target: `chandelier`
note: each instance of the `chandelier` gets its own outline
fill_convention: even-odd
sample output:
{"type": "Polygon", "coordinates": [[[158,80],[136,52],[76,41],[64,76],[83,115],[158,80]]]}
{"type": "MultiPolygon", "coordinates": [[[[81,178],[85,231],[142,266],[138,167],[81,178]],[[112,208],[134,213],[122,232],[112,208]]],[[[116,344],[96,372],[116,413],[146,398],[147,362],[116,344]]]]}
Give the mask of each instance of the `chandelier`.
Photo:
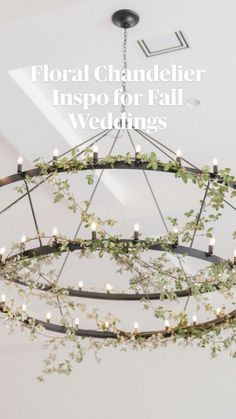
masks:
{"type": "MultiPolygon", "coordinates": [[[[2,292],[0,310],[9,329],[13,330],[17,326],[28,330],[32,339],[43,335],[47,337],[46,345],[50,355],[45,359],[44,373],[70,373],[73,362],[81,362],[86,351],[90,350],[96,354],[99,349],[110,346],[134,349],[154,349],[176,342],[192,345],[195,341],[200,347],[210,347],[213,356],[225,348],[235,357],[236,327],[235,293],[236,275],[236,254],[226,259],[215,254],[214,226],[224,217],[225,205],[235,212],[235,207],[232,201],[236,194],[236,181],[229,169],[219,169],[216,159],[211,167],[199,168],[184,157],[180,151],[175,151],[142,129],[126,125],[125,104],[122,104],[119,128],[106,129],[89,138],[61,155],[55,150],[51,161],[38,160],[32,169],[24,170],[22,157],[18,158],[17,173],[0,180],[0,186],[15,185],[20,196],[0,211],[1,215],[27,198],[36,233],[29,237],[23,236],[19,243],[14,244],[7,253],[4,247],[0,248],[0,268],[2,292]],[[112,233],[115,223],[113,219],[103,219],[91,210],[92,202],[106,171],[126,171],[127,177],[131,171],[141,173],[166,234],[146,238],[138,223],[134,225],[133,232],[125,237],[112,233]],[[77,284],[62,285],[60,280],[71,254],[77,254],[80,260],[96,255],[101,261],[108,256],[118,268],[117,276],[121,282],[124,275],[129,277],[129,289],[120,291],[109,282],[101,289],[90,289],[80,276],[77,284]],[[172,176],[175,181],[193,185],[194,190],[201,190],[202,196],[197,209],[187,209],[180,221],[174,217],[165,218],[151,182],[151,172],[158,176],[172,176]],[[79,222],[73,237],[68,238],[55,228],[50,235],[41,231],[36,215],[34,191],[46,182],[52,187],[54,204],[64,202],[72,213],[79,214],[79,222]],[[127,305],[138,301],[145,310],[150,310],[157,327],[143,330],[135,318],[133,327],[129,330],[120,327],[120,320],[110,312],[101,314],[98,308],[92,308],[84,304],[85,300],[105,302],[113,309],[115,300],[122,302],[122,311],[125,312],[127,305]],[[88,200],[79,203],[68,181],[82,172],[86,174],[81,181],[86,182],[90,195],[88,200]],[[115,147],[124,137],[132,151],[124,154],[114,154],[115,147]],[[109,142],[109,154],[100,156],[97,148],[103,141],[109,142]],[[35,301],[40,302],[42,317],[31,314],[35,301]],[[188,264],[195,260],[194,272],[188,270],[188,264]],[[203,248],[195,247],[195,241],[205,244],[203,248]],[[81,317],[85,318],[84,322],[94,327],[84,327],[81,317]],[[63,348],[63,360],[59,348],[63,348]],[[214,301],[219,301],[219,306],[215,305],[214,301]],[[210,243],[205,247],[206,239],[210,243]]],[[[120,10],[112,16],[113,23],[124,30],[122,83],[122,91],[126,97],[127,51],[127,30],[138,23],[139,17],[134,11],[120,10]]]]}

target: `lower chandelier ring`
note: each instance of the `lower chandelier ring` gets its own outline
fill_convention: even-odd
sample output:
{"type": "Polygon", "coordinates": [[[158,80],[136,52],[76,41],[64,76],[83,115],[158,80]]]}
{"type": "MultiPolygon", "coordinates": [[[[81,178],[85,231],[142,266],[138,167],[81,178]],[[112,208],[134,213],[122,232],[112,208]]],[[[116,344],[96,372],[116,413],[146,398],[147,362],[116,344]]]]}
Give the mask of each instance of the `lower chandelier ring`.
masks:
{"type": "MultiPolygon", "coordinates": [[[[168,330],[151,331],[137,332],[127,332],[120,330],[116,333],[108,330],[104,331],[99,330],[81,329],[77,327],[73,327],[73,332],[76,336],[81,337],[93,338],[102,339],[118,339],[123,337],[128,339],[134,336],[137,338],[148,339],[153,337],[158,336],[164,339],[169,338],[173,336],[178,337],[189,337],[194,336],[194,330],[198,329],[203,332],[209,330],[213,327],[222,325],[228,321],[236,319],[236,310],[235,310],[223,315],[223,314],[209,321],[202,323],[197,324],[193,326],[191,325],[178,327],[168,328],[168,330]]],[[[42,326],[45,330],[61,334],[66,334],[71,329],[68,329],[64,326],[57,324],[37,319],[27,316],[26,320],[21,320],[26,326],[34,322],[35,326],[39,325],[42,326]]],[[[0,304],[0,311],[6,314],[7,308],[4,304],[0,304]]]]}

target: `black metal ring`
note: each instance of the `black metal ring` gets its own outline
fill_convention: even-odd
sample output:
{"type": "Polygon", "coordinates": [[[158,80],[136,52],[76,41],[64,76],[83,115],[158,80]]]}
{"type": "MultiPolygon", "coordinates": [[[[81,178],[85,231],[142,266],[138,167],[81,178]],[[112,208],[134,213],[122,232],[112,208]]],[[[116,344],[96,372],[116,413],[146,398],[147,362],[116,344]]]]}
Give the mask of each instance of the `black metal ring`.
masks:
{"type": "MultiPolygon", "coordinates": [[[[80,171],[98,169],[124,169],[145,170],[158,171],[166,173],[176,173],[177,169],[171,168],[167,170],[164,169],[164,164],[159,162],[156,169],[148,167],[148,162],[141,162],[138,166],[134,160],[129,163],[125,163],[124,161],[112,163],[112,164],[107,163],[104,165],[99,163],[95,165],[87,166],[81,169],[80,171]]],[[[224,259],[200,250],[177,245],[179,246],[171,246],[171,249],[174,253],[183,254],[212,263],[219,264],[225,261],[224,259]]],[[[14,174],[10,176],[0,179],[0,187],[8,185],[23,180],[26,176],[33,177],[37,177],[41,175],[41,168],[35,168],[23,172],[14,174]]],[[[58,252],[58,244],[51,246],[47,245],[21,252],[18,256],[27,257],[39,257],[39,256],[52,254],[58,252]]],[[[78,329],[74,332],[78,336],[101,338],[118,338],[118,335],[109,331],[102,331],[78,329]]],[[[67,333],[67,329],[63,326],[28,317],[28,320],[34,320],[36,324],[40,324],[47,330],[59,333],[67,333]]],[[[213,325],[224,323],[227,319],[236,317],[236,309],[234,311],[225,316],[220,317],[208,322],[200,324],[194,327],[207,328],[213,325]]],[[[151,337],[154,334],[160,334],[164,337],[168,337],[172,335],[174,328],[172,332],[162,331],[135,333],[138,337],[147,338],[151,337]]],[[[68,248],[71,251],[83,248],[79,243],[74,242],[70,242],[68,248]]],[[[58,168],[56,171],[54,166],[50,166],[48,170],[48,174],[53,174],[53,172],[68,172],[68,170],[63,168],[58,168]]],[[[197,175],[202,173],[201,170],[188,167],[181,167],[189,172],[197,175]]],[[[151,250],[166,251],[161,245],[152,245],[148,248],[151,250]]],[[[223,180],[211,173],[209,173],[210,179],[214,179],[219,184],[223,183],[223,180]]],[[[236,190],[236,184],[232,182],[227,185],[236,190]]],[[[6,261],[16,259],[16,255],[8,257],[6,261]]],[[[0,311],[5,312],[1,304],[0,311]]],[[[191,326],[186,326],[186,330],[191,328],[191,326]]],[[[123,242],[130,242],[130,240],[123,240],[123,242]]],[[[131,335],[123,332],[125,336],[131,335]]],[[[185,291],[187,292],[186,296],[189,295],[189,291],[185,291]]],[[[108,293],[105,295],[108,300],[108,293]]],[[[72,293],[77,291],[71,290],[72,293]]],[[[109,297],[113,297],[111,293],[109,297]]]]}
{"type": "MultiPolygon", "coordinates": [[[[157,300],[161,298],[159,293],[143,294],[111,293],[102,293],[86,291],[68,289],[68,295],[78,297],[111,300],[138,301],[146,297],[153,300],[157,300]]],[[[84,167],[79,171],[98,169],[122,169],[145,170],[157,171],[167,173],[176,173],[178,169],[170,168],[167,170],[164,169],[164,164],[159,161],[156,170],[148,166],[148,162],[139,162],[138,166],[135,159],[128,163],[121,161],[103,164],[98,163],[84,167]]],[[[171,249],[174,253],[185,254],[192,257],[216,264],[223,263],[224,259],[200,250],[177,245],[179,246],[172,246],[171,249]]],[[[34,168],[29,170],[14,174],[10,176],[0,179],[0,187],[2,187],[20,181],[28,176],[31,177],[39,177],[41,174],[41,168],[34,168]]],[[[21,254],[25,257],[35,257],[48,254],[55,253],[58,251],[58,245],[56,246],[42,246],[38,248],[27,250],[21,254]]],[[[56,170],[60,173],[67,172],[67,169],[61,168],[56,169],[53,165],[48,167],[48,174],[53,174],[56,170]]],[[[176,297],[186,297],[191,295],[190,290],[176,291],[176,297]]],[[[201,170],[194,168],[181,166],[186,170],[196,175],[202,173],[201,170]]],[[[69,250],[72,251],[81,248],[77,243],[69,243],[69,250]]],[[[208,173],[210,177],[219,183],[223,183],[223,180],[211,173],[208,173]]],[[[164,251],[165,249],[158,245],[150,246],[150,250],[155,250],[164,251]]],[[[231,182],[228,186],[236,190],[236,184],[231,182]]],[[[27,286],[27,284],[16,279],[15,282],[19,284],[27,286]]],[[[217,290],[218,285],[213,283],[217,290]]],[[[127,242],[131,240],[122,240],[127,242]]]]}
{"type": "MultiPolygon", "coordinates": [[[[180,328],[177,327],[166,330],[153,331],[137,332],[133,333],[129,332],[119,331],[119,333],[115,333],[108,330],[107,331],[93,330],[87,329],[73,328],[73,332],[74,332],[76,336],[103,339],[117,339],[123,336],[129,338],[134,335],[139,338],[147,339],[152,337],[154,335],[162,336],[162,338],[168,338],[175,334],[178,335],[178,331],[180,328]]],[[[21,320],[24,324],[28,325],[33,322],[37,325],[40,325],[44,327],[44,329],[57,333],[64,334],[68,333],[68,329],[64,326],[34,318],[27,316],[26,320],[21,320]]],[[[231,319],[236,319],[236,309],[226,314],[218,317],[206,322],[194,325],[194,329],[207,330],[214,326],[220,325],[231,319]]],[[[187,325],[189,326],[181,327],[181,331],[184,330],[188,336],[191,334],[192,325],[187,325]]],[[[5,304],[1,303],[0,306],[0,311],[5,314],[7,310],[5,304]]],[[[183,337],[183,333],[181,333],[179,337],[183,337]]]]}
{"type": "MultiPolygon", "coordinates": [[[[148,167],[148,162],[140,162],[138,165],[134,158],[129,164],[123,161],[119,161],[112,163],[100,164],[98,159],[98,163],[93,165],[88,165],[84,167],[77,171],[78,174],[81,171],[91,170],[114,169],[124,169],[143,170],[147,170],[157,172],[172,173],[176,173],[178,169],[170,168],[167,170],[164,169],[164,164],[160,162],[157,162],[157,168],[148,167]]],[[[34,168],[24,171],[8,176],[4,178],[0,179],[0,187],[6,186],[16,182],[22,181],[27,176],[31,178],[38,177],[42,174],[40,168],[34,168]]],[[[60,173],[66,172],[73,173],[63,168],[59,168],[55,169],[53,166],[49,166],[47,174],[60,173]]],[[[197,169],[185,166],[181,167],[186,170],[190,173],[197,175],[202,173],[202,171],[197,169]]],[[[218,183],[222,185],[223,181],[219,176],[217,178],[213,173],[209,173],[210,179],[214,180],[218,183]]],[[[233,189],[236,189],[236,183],[231,182],[227,185],[233,189]]]]}
{"type": "MultiPolygon", "coordinates": [[[[162,297],[161,293],[124,293],[100,292],[77,290],[70,288],[63,288],[67,295],[73,297],[77,297],[91,299],[95,299],[125,301],[139,301],[146,298],[153,300],[158,300],[162,297]]],[[[82,244],[77,241],[69,241],[67,248],[60,249],[60,241],[59,237],[57,243],[29,249],[6,258],[5,263],[13,261],[13,262],[17,262],[23,259],[44,256],[60,252],[80,250],[91,247],[93,243],[93,240],[88,240],[82,244]]],[[[165,252],[170,252],[195,258],[218,265],[222,263],[228,263],[229,268],[233,268],[230,262],[223,259],[218,256],[207,253],[197,249],[179,245],[169,245],[168,250],[166,247],[159,244],[150,244],[146,250],[151,250],[165,252]]],[[[53,290],[52,286],[45,285],[38,282],[36,287],[32,282],[33,287],[38,290],[47,292],[53,290]]],[[[175,291],[176,296],[180,298],[191,295],[191,291],[187,289],[180,291],[175,291]]],[[[124,243],[124,245],[130,244],[135,245],[135,241],[128,239],[118,239],[115,243],[124,243]]],[[[199,293],[205,293],[219,289],[219,284],[215,284],[212,284],[212,290],[206,291],[199,286],[199,293]]],[[[23,286],[29,286],[29,284],[17,278],[11,279],[11,281],[23,286]]],[[[139,240],[138,243],[144,244],[145,240],[139,240]]],[[[108,240],[103,239],[103,242],[108,240]]]]}

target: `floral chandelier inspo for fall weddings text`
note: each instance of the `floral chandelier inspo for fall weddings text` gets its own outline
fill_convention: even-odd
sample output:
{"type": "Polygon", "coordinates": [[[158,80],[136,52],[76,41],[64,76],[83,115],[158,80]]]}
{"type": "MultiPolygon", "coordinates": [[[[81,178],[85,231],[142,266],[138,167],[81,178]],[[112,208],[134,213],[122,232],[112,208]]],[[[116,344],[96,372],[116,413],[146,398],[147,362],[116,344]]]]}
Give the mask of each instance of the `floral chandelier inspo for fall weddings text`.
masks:
{"type": "MultiPolygon", "coordinates": [[[[17,326],[28,330],[33,340],[42,335],[47,337],[45,345],[49,352],[40,381],[45,374],[54,372],[69,374],[74,362],[81,362],[86,352],[91,350],[97,357],[97,351],[105,347],[119,347],[123,349],[156,349],[174,341],[190,346],[194,341],[201,347],[210,347],[214,357],[221,350],[230,348],[230,352],[235,358],[236,326],[235,292],[236,278],[236,253],[228,260],[215,255],[214,226],[223,215],[225,205],[236,211],[232,200],[236,195],[236,180],[228,168],[219,170],[216,159],[212,169],[206,166],[200,169],[183,157],[180,151],[176,152],[142,130],[134,128],[124,130],[133,151],[118,156],[112,153],[120,137],[121,130],[117,129],[107,156],[99,156],[98,145],[114,130],[104,130],[61,155],[55,150],[52,161],[37,160],[33,169],[24,171],[22,158],[18,159],[17,173],[0,180],[0,187],[16,183],[20,196],[0,212],[4,213],[25,198],[28,199],[35,227],[35,235],[31,238],[23,236],[21,242],[12,246],[7,255],[4,248],[0,249],[1,286],[10,292],[1,295],[0,309],[10,332],[17,326]],[[91,203],[106,170],[118,171],[127,170],[142,173],[166,234],[159,237],[145,237],[138,224],[134,226],[132,237],[126,238],[111,233],[114,219],[103,219],[91,211],[91,203]],[[118,266],[118,275],[129,274],[129,290],[119,292],[113,289],[113,284],[107,283],[102,290],[89,290],[80,276],[77,286],[70,284],[66,287],[60,284],[61,275],[71,253],[78,254],[79,258],[87,258],[97,254],[100,259],[107,256],[118,266]],[[184,213],[185,223],[169,217],[169,229],[149,179],[149,172],[168,174],[185,183],[191,183],[204,192],[198,210],[189,209],[184,213]],[[50,236],[40,230],[32,198],[33,192],[44,183],[49,183],[53,188],[54,203],[67,202],[68,210],[80,215],[79,224],[73,238],[66,237],[55,228],[50,236]],[[86,300],[122,301],[124,310],[126,305],[139,300],[145,310],[150,309],[157,324],[156,330],[143,330],[135,318],[132,330],[121,328],[119,319],[110,313],[101,316],[98,308],[91,309],[82,302],[86,300]],[[88,187],[92,190],[89,201],[78,202],[70,187],[69,177],[85,171],[88,187]],[[44,311],[44,319],[31,314],[35,298],[51,309],[44,311]],[[191,274],[186,270],[185,263],[187,258],[201,261],[201,267],[191,274]],[[209,240],[208,248],[202,250],[194,247],[196,237],[209,240]],[[154,149],[146,154],[137,142],[137,137],[154,149]],[[212,303],[212,293],[219,295],[221,303],[219,308],[212,303]],[[79,235],[82,227],[90,231],[88,239],[79,235]],[[81,316],[93,324],[92,328],[83,327],[81,316]],[[54,263],[60,262],[60,257],[65,257],[59,270],[53,269],[54,263]],[[188,309],[192,301],[197,311],[190,316],[188,309]],[[155,254],[154,258],[146,259],[149,251],[155,254]],[[180,309],[180,300],[184,299],[184,307],[180,309]],[[19,297],[23,302],[20,306],[19,297]],[[93,176],[98,171],[98,177],[93,176]]],[[[126,30],[139,22],[136,12],[124,10],[113,14],[113,22],[125,30],[124,76],[126,71],[126,30]]],[[[126,94],[126,83],[122,81],[123,91],[126,94]]],[[[236,233],[232,232],[235,239],[236,233]]]]}

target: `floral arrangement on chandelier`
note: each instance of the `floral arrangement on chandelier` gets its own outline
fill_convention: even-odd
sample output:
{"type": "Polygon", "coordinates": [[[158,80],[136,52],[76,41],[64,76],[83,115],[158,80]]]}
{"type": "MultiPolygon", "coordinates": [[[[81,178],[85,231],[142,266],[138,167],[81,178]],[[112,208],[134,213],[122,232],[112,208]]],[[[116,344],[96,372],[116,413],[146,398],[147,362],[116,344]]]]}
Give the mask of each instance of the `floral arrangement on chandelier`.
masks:
{"type": "MultiPolygon", "coordinates": [[[[37,161],[33,170],[23,171],[22,160],[18,161],[17,174],[1,180],[1,186],[21,180],[24,184],[16,188],[21,195],[16,202],[28,196],[33,215],[35,215],[31,197],[32,191],[47,181],[53,188],[54,203],[65,201],[68,206],[68,211],[80,212],[80,225],[91,231],[91,238],[78,237],[78,232],[73,239],[66,237],[54,228],[52,236],[38,230],[37,222],[35,218],[36,234],[33,238],[22,237],[21,242],[13,246],[7,256],[1,248],[1,282],[10,290],[15,286],[19,297],[24,302],[19,306],[17,298],[10,298],[3,293],[0,307],[9,331],[13,331],[16,326],[27,329],[34,340],[41,335],[48,337],[45,346],[49,351],[40,381],[45,374],[54,372],[67,374],[71,371],[73,362],[81,362],[86,352],[93,351],[98,359],[98,350],[108,346],[119,347],[123,350],[130,348],[155,350],[170,343],[177,342],[187,345],[197,342],[200,347],[210,346],[213,357],[222,350],[230,348],[231,356],[236,356],[234,347],[236,340],[236,311],[233,307],[235,299],[234,290],[236,278],[236,254],[233,259],[226,260],[214,255],[214,225],[221,217],[225,204],[235,208],[228,200],[235,197],[236,181],[228,169],[219,170],[216,161],[212,171],[207,167],[199,169],[189,164],[183,165],[186,161],[179,152],[165,161],[160,160],[155,152],[142,153],[139,145],[135,146],[129,130],[128,135],[134,148],[134,154],[98,156],[97,143],[108,134],[108,130],[84,142],[94,145],[81,149],[75,148],[59,158],[55,152],[52,162],[37,161]],[[123,168],[142,171],[148,180],[147,173],[150,171],[170,173],[185,183],[191,182],[205,192],[198,212],[190,208],[185,214],[186,222],[181,226],[176,218],[169,218],[171,228],[161,237],[142,237],[138,225],[134,225],[133,237],[127,238],[111,234],[112,227],[116,222],[112,219],[103,220],[90,210],[91,200],[78,204],[65,176],[75,175],[79,172],[86,171],[86,180],[90,188],[96,189],[102,177],[94,179],[95,170],[114,170],[123,168]],[[71,285],[66,288],[60,285],[60,275],[52,268],[54,261],[72,252],[78,253],[79,258],[87,258],[97,253],[101,259],[107,254],[118,265],[118,275],[128,272],[130,276],[130,291],[115,293],[111,285],[107,284],[103,292],[88,291],[80,278],[77,288],[71,285]],[[119,328],[119,319],[109,312],[104,316],[100,316],[98,308],[90,310],[86,304],[79,302],[82,298],[112,300],[123,300],[126,305],[132,300],[140,302],[145,310],[151,310],[158,324],[163,321],[163,327],[153,331],[142,331],[138,323],[134,323],[133,330],[127,331],[119,328]],[[31,302],[36,296],[52,309],[45,314],[44,320],[35,317],[30,314],[31,302]],[[192,274],[187,273],[184,266],[186,257],[193,257],[204,261],[205,267],[192,274]],[[205,321],[198,321],[197,311],[190,319],[187,310],[189,299],[196,301],[196,310],[206,317],[205,321]],[[195,237],[208,237],[210,246],[202,251],[193,247],[195,237]],[[225,302],[219,307],[212,306],[209,296],[214,292],[221,295],[225,302]],[[95,325],[94,329],[84,329],[79,316],[84,316],[95,325]],[[59,310],[61,320],[57,323],[53,323],[52,310],[59,310]],[[150,250],[155,251],[157,256],[148,260],[144,257],[150,250]],[[178,302],[185,297],[185,308],[177,310],[178,302]],[[65,349],[66,355],[61,359],[60,347],[65,349]],[[171,258],[175,258],[178,264],[171,267],[171,258]],[[39,240],[39,247],[34,246],[39,240]]],[[[142,131],[136,130],[137,134],[150,141],[161,150],[165,151],[166,146],[142,131]]],[[[119,136],[119,130],[111,147],[112,151],[119,136]]]]}

